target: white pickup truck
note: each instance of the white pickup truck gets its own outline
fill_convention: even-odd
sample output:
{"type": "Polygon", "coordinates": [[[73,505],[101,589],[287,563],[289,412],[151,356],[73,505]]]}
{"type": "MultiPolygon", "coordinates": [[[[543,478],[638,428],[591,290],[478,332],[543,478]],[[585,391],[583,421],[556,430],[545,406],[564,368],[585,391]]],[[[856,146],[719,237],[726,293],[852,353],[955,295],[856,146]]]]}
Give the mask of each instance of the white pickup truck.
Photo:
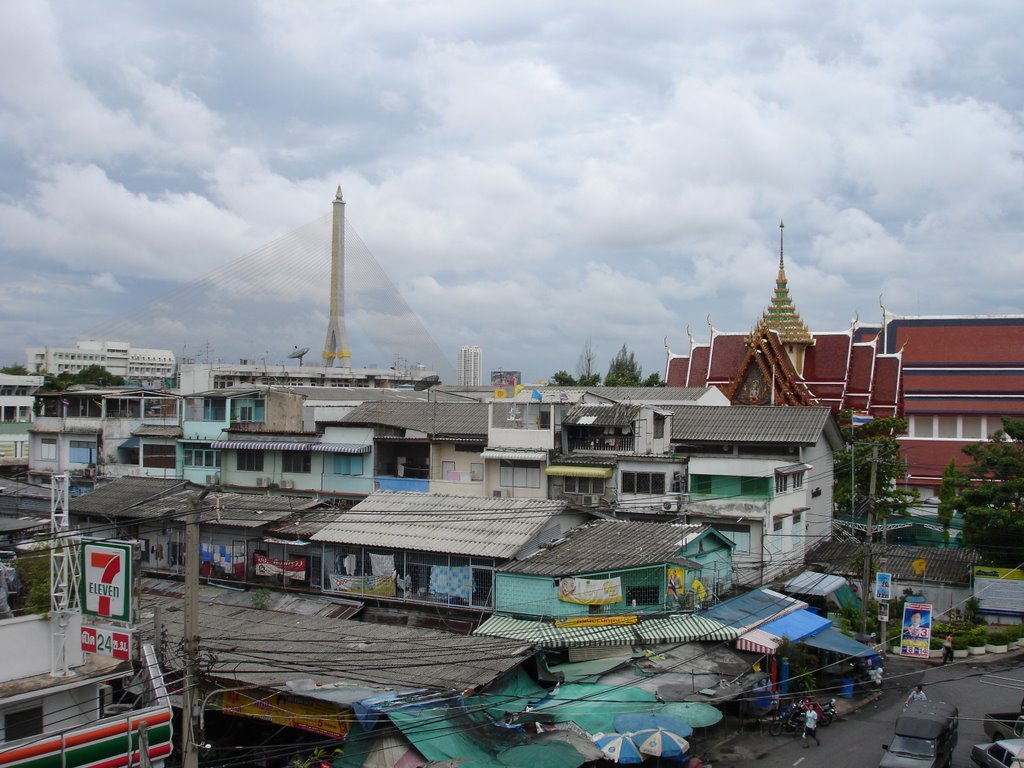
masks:
{"type": "Polygon", "coordinates": [[[1024,739],[1016,739],[1001,740],[991,743],[977,744],[972,747],[971,756],[972,762],[981,768],[1024,768],[1024,739]]]}

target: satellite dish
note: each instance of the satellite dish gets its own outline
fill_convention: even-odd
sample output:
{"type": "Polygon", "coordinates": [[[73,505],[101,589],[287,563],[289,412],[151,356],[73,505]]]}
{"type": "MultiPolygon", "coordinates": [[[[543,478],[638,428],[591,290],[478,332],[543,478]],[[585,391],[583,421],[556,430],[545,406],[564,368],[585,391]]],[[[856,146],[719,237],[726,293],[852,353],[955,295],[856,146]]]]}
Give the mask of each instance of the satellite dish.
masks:
{"type": "Polygon", "coordinates": [[[427,390],[441,383],[441,378],[437,375],[431,375],[422,378],[414,383],[414,390],[419,391],[427,390]]]}
{"type": "Polygon", "coordinates": [[[302,366],[303,362],[303,358],[309,351],[309,347],[300,348],[296,346],[293,352],[288,355],[288,359],[298,359],[300,367],[302,366]]]}

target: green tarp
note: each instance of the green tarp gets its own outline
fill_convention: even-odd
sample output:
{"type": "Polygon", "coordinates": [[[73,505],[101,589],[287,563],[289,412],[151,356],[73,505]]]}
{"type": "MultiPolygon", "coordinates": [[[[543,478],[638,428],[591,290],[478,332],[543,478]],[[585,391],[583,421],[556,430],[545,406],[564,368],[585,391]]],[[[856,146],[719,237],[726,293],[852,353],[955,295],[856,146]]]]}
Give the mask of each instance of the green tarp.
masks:
{"type": "Polygon", "coordinates": [[[665,705],[657,701],[653,693],[628,686],[614,686],[579,683],[563,684],[547,699],[534,708],[534,712],[550,714],[556,722],[572,721],[590,734],[614,732],[613,719],[616,714],[661,711],[665,705]]]}

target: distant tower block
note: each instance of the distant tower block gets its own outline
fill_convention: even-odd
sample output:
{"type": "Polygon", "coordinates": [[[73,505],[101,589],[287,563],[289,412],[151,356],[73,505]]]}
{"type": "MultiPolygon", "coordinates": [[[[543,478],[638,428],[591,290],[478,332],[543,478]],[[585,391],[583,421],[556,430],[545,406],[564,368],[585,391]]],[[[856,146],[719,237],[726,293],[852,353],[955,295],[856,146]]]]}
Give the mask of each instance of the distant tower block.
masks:
{"type": "Polygon", "coordinates": [[[339,184],[333,205],[332,240],[332,256],[330,314],[323,355],[324,367],[333,367],[336,359],[342,368],[351,368],[351,353],[349,349],[344,320],[344,281],[345,259],[345,203],[339,184]]]}

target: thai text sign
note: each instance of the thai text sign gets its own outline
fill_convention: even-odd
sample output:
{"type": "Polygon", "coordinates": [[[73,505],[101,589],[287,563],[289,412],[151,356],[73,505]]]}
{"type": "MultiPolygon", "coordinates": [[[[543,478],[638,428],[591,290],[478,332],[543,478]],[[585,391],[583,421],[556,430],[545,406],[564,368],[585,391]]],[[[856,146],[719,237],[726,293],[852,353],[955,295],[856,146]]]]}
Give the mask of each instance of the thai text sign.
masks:
{"type": "Polygon", "coordinates": [[[603,605],[621,602],[622,598],[621,582],[619,578],[597,580],[567,577],[560,580],[558,599],[565,602],[589,605],[603,605]]]}
{"type": "Polygon", "coordinates": [[[81,630],[81,647],[84,652],[108,656],[118,659],[127,660],[131,659],[131,633],[126,631],[113,628],[84,626],[81,630]]]}
{"type": "Polygon", "coordinates": [[[392,597],[396,596],[396,579],[392,576],[348,576],[336,574],[330,574],[330,588],[332,592],[367,594],[392,597]]]}
{"type": "Polygon", "coordinates": [[[263,720],[285,727],[290,727],[336,739],[344,738],[348,734],[350,713],[340,711],[339,706],[330,703],[296,699],[281,693],[251,691],[226,691],[218,695],[222,712],[263,720]]]}
{"type": "Polygon", "coordinates": [[[80,585],[81,613],[127,623],[132,622],[132,544],[91,540],[84,540],[81,546],[80,585]]]}
{"type": "Polygon", "coordinates": [[[306,558],[302,557],[284,560],[280,559],[274,559],[257,552],[254,556],[255,576],[276,576],[283,575],[289,578],[300,580],[305,579],[306,571],[306,558]]]}
{"type": "Polygon", "coordinates": [[[932,605],[924,603],[907,603],[904,608],[903,623],[900,648],[900,655],[925,659],[929,657],[932,605]]]}
{"type": "Polygon", "coordinates": [[[1024,614],[1024,573],[1019,569],[982,566],[974,566],[974,595],[979,601],[980,608],[987,613],[1006,614],[1024,614]]]}
{"type": "Polygon", "coordinates": [[[633,613],[629,615],[590,616],[570,617],[554,620],[553,625],[557,628],[586,628],[638,625],[639,617],[633,613]]]}

